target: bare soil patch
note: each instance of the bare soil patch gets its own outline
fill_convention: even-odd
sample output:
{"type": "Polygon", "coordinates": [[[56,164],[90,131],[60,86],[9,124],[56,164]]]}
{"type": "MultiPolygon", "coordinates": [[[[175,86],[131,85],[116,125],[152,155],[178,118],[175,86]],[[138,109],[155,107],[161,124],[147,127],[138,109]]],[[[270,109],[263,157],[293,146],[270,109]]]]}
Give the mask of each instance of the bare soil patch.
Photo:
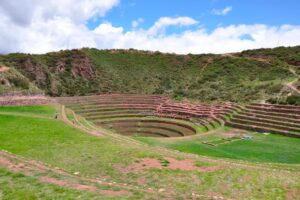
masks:
{"type": "Polygon", "coordinates": [[[9,69],[9,68],[3,65],[0,65],[0,73],[3,72],[10,70],[9,69]]]}
{"type": "Polygon", "coordinates": [[[85,191],[83,190],[95,192],[97,191],[97,189],[96,187],[91,185],[75,184],[65,182],[65,181],[50,177],[46,176],[41,176],[43,177],[39,177],[39,179],[41,182],[53,184],[60,186],[62,186],[78,190],[85,191]]]}
{"type": "Polygon", "coordinates": [[[195,165],[193,160],[189,159],[181,160],[174,159],[174,158],[167,157],[161,160],[152,158],[146,158],[139,160],[134,164],[123,170],[122,171],[126,173],[127,172],[136,172],[149,169],[165,169],[176,170],[189,171],[210,172],[216,171],[222,168],[219,167],[221,166],[215,166],[199,167],[195,165]]]}

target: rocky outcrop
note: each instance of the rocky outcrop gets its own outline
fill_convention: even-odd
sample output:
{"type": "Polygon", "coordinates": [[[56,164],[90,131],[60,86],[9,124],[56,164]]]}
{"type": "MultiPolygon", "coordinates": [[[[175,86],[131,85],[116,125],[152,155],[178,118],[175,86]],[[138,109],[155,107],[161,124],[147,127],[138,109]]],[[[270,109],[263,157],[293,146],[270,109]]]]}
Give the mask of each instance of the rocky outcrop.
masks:
{"type": "Polygon", "coordinates": [[[79,53],[75,51],[70,57],[71,58],[63,58],[56,62],[55,71],[56,73],[60,73],[66,71],[67,68],[71,70],[72,76],[74,77],[78,77],[78,76],[88,80],[94,78],[96,74],[94,68],[94,66],[90,59],[84,55],[80,55],[79,53]],[[69,67],[68,64],[66,64],[70,61],[69,67]]]}
{"type": "Polygon", "coordinates": [[[47,75],[44,71],[41,65],[39,64],[33,64],[32,60],[29,57],[28,60],[27,58],[23,64],[23,70],[26,70],[24,71],[30,74],[30,75],[34,77],[34,79],[40,82],[43,82],[47,80],[47,75]]]}
{"type": "Polygon", "coordinates": [[[73,77],[80,76],[86,79],[91,79],[95,76],[95,72],[93,69],[93,65],[89,58],[85,57],[77,57],[73,59],[71,63],[72,68],[71,70],[73,77]]]}
{"type": "Polygon", "coordinates": [[[288,64],[295,66],[299,66],[300,68],[300,61],[287,61],[288,64]]]}

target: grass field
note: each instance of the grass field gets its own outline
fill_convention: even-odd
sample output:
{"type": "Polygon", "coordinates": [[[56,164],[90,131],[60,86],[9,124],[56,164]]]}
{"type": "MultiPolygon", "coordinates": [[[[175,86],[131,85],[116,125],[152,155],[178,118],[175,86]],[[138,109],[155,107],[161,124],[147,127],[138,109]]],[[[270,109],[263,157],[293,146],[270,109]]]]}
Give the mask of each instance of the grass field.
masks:
{"type": "Polygon", "coordinates": [[[254,162],[263,162],[286,163],[300,164],[300,140],[297,138],[293,138],[277,135],[265,135],[261,133],[248,132],[242,133],[248,135],[253,136],[253,139],[237,140],[224,144],[222,140],[225,137],[223,133],[230,132],[229,128],[225,127],[225,128],[207,135],[192,137],[187,139],[173,140],[169,141],[156,138],[136,138],[139,140],[151,145],[156,145],[171,149],[178,150],[183,152],[192,153],[200,155],[243,160],[254,162]],[[204,144],[202,142],[217,143],[223,143],[219,145],[215,146],[204,144]]]}
{"type": "Polygon", "coordinates": [[[4,168],[0,168],[0,199],[7,200],[25,200],[48,199],[106,199],[115,199],[117,198],[112,198],[100,196],[91,192],[86,192],[70,189],[65,188],[54,185],[47,184],[43,184],[38,181],[36,177],[28,177],[21,173],[13,173],[4,168]]]}
{"type": "MultiPolygon", "coordinates": [[[[299,173],[285,170],[291,168],[298,169],[298,165],[278,165],[276,169],[270,166],[251,164],[237,164],[233,161],[217,160],[199,156],[195,157],[145,145],[137,145],[126,140],[121,136],[117,139],[105,136],[96,137],[75,128],[69,126],[62,121],[51,116],[57,112],[57,108],[49,106],[28,106],[26,107],[2,108],[0,116],[0,149],[22,156],[27,159],[39,161],[51,166],[60,168],[69,173],[79,172],[81,177],[100,178],[104,177],[108,180],[137,187],[129,199],[160,199],[168,197],[180,199],[190,199],[195,194],[201,194],[200,199],[210,199],[214,196],[233,199],[243,199],[247,198],[258,199],[284,199],[289,196],[296,197],[300,195],[300,184],[299,173]],[[133,165],[143,158],[164,159],[170,157],[181,159],[193,159],[196,165],[200,167],[213,167],[213,171],[194,171],[172,170],[166,167],[159,169],[146,169],[138,171],[128,170],[133,165]],[[148,188],[153,188],[153,193],[142,192],[148,188]],[[20,111],[21,115],[15,115],[20,111]]],[[[42,199],[102,199],[91,192],[80,192],[53,185],[43,184],[34,178],[9,172],[5,168],[0,168],[0,195],[5,199],[42,199]]],[[[290,141],[286,145],[294,143],[290,141]]],[[[171,141],[168,145],[174,145],[171,141]]]]}
{"type": "Polygon", "coordinates": [[[56,115],[58,110],[57,109],[55,106],[43,105],[36,105],[32,106],[28,105],[30,106],[16,106],[0,107],[0,113],[4,112],[5,113],[11,113],[11,114],[15,113],[19,115],[22,114],[27,114],[31,116],[33,115],[37,115],[41,116],[50,117],[50,118],[55,116],[56,115]]]}

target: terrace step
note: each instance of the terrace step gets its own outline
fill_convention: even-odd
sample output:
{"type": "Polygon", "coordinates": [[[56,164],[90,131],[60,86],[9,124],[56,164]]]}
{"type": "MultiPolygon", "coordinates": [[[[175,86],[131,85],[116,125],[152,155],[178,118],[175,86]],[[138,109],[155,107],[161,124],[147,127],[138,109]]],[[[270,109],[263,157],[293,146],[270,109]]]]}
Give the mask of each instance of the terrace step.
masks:
{"type": "Polygon", "coordinates": [[[157,106],[161,103],[159,102],[155,102],[139,101],[116,101],[114,102],[93,102],[85,103],[87,102],[80,103],[66,104],[67,106],[72,107],[78,107],[83,106],[83,105],[87,107],[88,106],[97,106],[95,105],[101,106],[118,105],[155,105],[157,106]]]}
{"type": "Polygon", "coordinates": [[[168,136],[169,137],[183,137],[184,135],[185,134],[177,130],[169,128],[163,127],[158,127],[146,125],[145,126],[141,125],[136,125],[138,126],[125,126],[113,127],[114,129],[121,133],[124,132],[128,132],[133,131],[131,132],[145,131],[155,133],[163,134],[168,136]]]}
{"type": "Polygon", "coordinates": [[[193,135],[195,134],[194,130],[191,130],[183,126],[165,123],[161,123],[149,122],[145,123],[139,122],[133,122],[129,123],[124,122],[122,123],[118,122],[120,123],[114,123],[105,125],[104,127],[109,128],[119,129],[119,128],[123,129],[126,128],[130,127],[129,128],[133,127],[138,129],[139,128],[157,128],[174,132],[182,136],[189,135],[193,135]]]}
{"type": "Polygon", "coordinates": [[[157,106],[152,104],[150,105],[149,103],[148,105],[144,104],[119,104],[117,105],[103,105],[87,106],[81,106],[77,107],[67,106],[69,108],[75,111],[80,110],[96,109],[100,110],[111,108],[116,108],[114,109],[121,108],[146,108],[156,109],[157,106]]]}
{"type": "Polygon", "coordinates": [[[149,115],[141,114],[116,114],[114,115],[101,116],[91,117],[86,117],[87,120],[95,121],[96,120],[110,119],[117,118],[134,117],[146,117],[149,115]]]}
{"type": "Polygon", "coordinates": [[[236,118],[232,118],[230,122],[242,124],[245,124],[254,126],[258,126],[268,128],[279,130],[285,130],[291,132],[299,132],[299,133],[295,133],[295,134],[299,134],[300,136],[300,130],[300,129],[287,127],[285,126],[279,125],[268,123],[261,122],[257,121],[250,121],[236,118]]]}
{"type": "Polygon", "coordinates": [[[291,113],[295,114],[300,115],[300,110],[294,109],[287,109],[281,108],[271,107],[255,106],[251,105],[247,105],[246,108],[254,110],[266,111],[270,112],[285,113],[291,113]]]}
{"type": "Polygon", "coordinates": [[[195,134],[196,132],[196,130],[189,125],[178,122],[163,120],[165,119],[150,119],[152,120],[144,119],[125,119],[121,120],[110,120],[99,122],[94,122],[94,124],[102,126],[105,125],[111,125],[119,123],[154,123],[165,125],[171,125],[185,128],[191,131],[195,134]]]}
{"type": "Polygon", "coordinates": [[[264,118],[255,117],[247,115],[246,116],[244,112],[242,115],[235,115],[234,118],[247,120],[248,121],[256,121],[264,123],[268,123],[278,125],[291,127],[295,128],[300,129],[300,124],[298,123],[291,123],[282,121],[278,121],[270,119],[264,118]]]}
{"type": "Polygon", "coordinates": [[[279,108],[288,109],[295,109],[300,110],[300,106],[289,105],[285,105],[271,104],[266,104],[252,103],[254,104],[250,104],[254,106],[269,107],[279,108]]]}
{"type": "Polygon", "coordinates": [[[164,134],[156,132],[150,131],[127,131],[129,132],[125,132],[121,133],[121,134],[129,136],[131,136],[135,134],[138,134],[139,136],[150,137],[165,137],[167,138],[171,136],[164,134]]]}
{"type": "Polygon", "coordinates": [[[85,113],[80,114],[85,117],[89,117],[104,116],[118,114],[143,114],[148,113],[149,115],[151,112],[153,116],[154,111],[150,112],[149,110],[116,110],[114,111],[106,111],[106,112],[101,111],[85,113]]]}
{"type": "Polygon", "coordinates": [[[260,114],[265,115],[269,115],[281,117],[287,118],[300,119],[300,115],[287,113],[280,113],[276,112],[264,111],[252,109],[245,108],[243,111],[240,112],[248,112],[260,114]]]}
{"type": "Polygon", "coordinates": [[[298,120],[296,119],[283,117],[270,115],[264,114],[260,114],[255,112],[243,111],[245,112],[241,112],[241,114],[247,116],[260,118],[273,120],[275,121],[279,121],[288,122],[296,124],[300,124],[300,120],[298,120]]]}
{"type": "Polygon", "coordinates": [[[270,128],[266,128],[261,126],[249,126],[251,125],[237,123],[230,121],[231,122],[227,122],[226,125],[229,126],[237,128],[251,131],[260,132],[264,132],[269,133],[278,134],[291,137],[300,138],[300,134],[288,132],[288,131],[274,129],[270,128]]]}

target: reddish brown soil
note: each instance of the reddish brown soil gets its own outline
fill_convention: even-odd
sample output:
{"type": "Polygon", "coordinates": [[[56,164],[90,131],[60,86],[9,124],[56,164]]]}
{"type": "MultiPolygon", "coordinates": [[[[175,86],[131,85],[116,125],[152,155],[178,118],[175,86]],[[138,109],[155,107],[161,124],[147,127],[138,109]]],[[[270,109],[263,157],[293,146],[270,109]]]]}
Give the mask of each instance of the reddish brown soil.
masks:
{"type": "Polygon", "coordinates": [[[43,82],[41,81],[46,81],[48,78],[47,74],[44,72],[43,68],[40,64],[36,64],[29,58],[25,60],[22,64],[23,69],[28,73],[31,75],[33,75],[35,78],[35,80],[39,81],[43,82]]]}
{"type": "Polygon", "coordinates": [[[82,191],[90,191],[95,192],[97,191],[97,187],[90,185],[76,184],[72,183],[68,183],[65,181],[50,177],[46,176],[41,176],[43,177],[39,177],[39,179],[41,182],[53,184],[60,186],[66,187],[82,191]]]}
{"type": "Polygon", "coordinates": [[[5,66],[1,65],[0,66],[0,72],[4,72],[8,70],[9,70],[9,68],[5,66]]]}
{"type": "Polygon", "coordinates": [[[218,166],[198,167],[194,165],[194,161],[189,159],[183,160],[179,160],[172,158],[168,157],[164,159],[170,162],[165,166],[162,165],[161,160],[150,158],[145,158],[140,160],[136,163],[132,165],[125,170],[123,170],[123,172],[127,172],[132,171],[136,172],[149,169],[167,169],[174,170],[191,171],[210,172],[212,172],[220,169],[220,167],[218,166]]]}

